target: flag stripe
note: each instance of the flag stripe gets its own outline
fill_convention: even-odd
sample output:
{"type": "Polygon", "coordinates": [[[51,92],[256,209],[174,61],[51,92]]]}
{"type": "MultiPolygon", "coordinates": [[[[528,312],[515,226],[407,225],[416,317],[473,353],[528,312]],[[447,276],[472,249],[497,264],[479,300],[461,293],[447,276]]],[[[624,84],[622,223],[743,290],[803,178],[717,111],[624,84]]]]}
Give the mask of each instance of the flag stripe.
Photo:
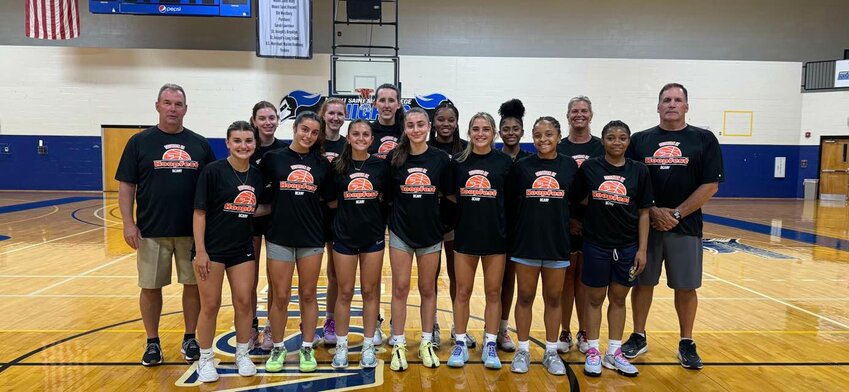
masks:
{"type": "Polygon", "coordinates": [[[57,39],[69,39],[78,37],[80,34],[80,18],[78,4],[78,0],[26,0],[25,11],[25,35],[30,38],[56,40],[57,39]]]}

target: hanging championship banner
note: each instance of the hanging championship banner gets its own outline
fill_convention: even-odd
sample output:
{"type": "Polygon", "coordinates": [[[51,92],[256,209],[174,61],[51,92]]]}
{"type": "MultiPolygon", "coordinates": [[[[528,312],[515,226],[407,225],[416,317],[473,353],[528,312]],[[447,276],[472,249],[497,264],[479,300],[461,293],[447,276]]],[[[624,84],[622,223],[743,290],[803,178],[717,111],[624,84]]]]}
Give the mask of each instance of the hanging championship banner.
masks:
{"type": "Polygon", "coordinates": [[[257,56],[264,57],[312,59],[312,0],[259,0],[257,4],[257,56]]]}
{"type": "Polygon", "coordinates": [[[835,62],[835,78],[834,87],[849,87],[849,60],[839,60],[835,62]]]}

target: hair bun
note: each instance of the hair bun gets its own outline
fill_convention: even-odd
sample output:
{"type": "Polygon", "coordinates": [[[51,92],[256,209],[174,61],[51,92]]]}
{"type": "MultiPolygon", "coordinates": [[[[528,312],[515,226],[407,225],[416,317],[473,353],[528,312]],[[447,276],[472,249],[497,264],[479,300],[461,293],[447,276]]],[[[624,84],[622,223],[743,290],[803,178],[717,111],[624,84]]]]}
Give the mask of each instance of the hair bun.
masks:
{"type": "Polygon", "coordinates": [[[501,104],[498,111],[499,115],[503,118],[511,117],[514,118],[518,118],[520,121],[524,116],[525,112],[525,108],[521,100],[514,98],[501,104]]]}

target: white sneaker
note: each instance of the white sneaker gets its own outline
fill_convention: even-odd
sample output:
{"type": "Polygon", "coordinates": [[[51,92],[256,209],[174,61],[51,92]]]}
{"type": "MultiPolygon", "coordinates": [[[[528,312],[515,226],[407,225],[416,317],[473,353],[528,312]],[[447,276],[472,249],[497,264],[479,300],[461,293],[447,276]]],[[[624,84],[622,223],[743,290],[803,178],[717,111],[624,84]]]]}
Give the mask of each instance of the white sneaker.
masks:
{"type": "Polygon", "coordinates": [[[215,367],[214,360],[214,354],[207,355],[201,355],[198,360],[197,365],[196,371],[198,375],[198,380],[205,383],[214,382],[219,379],[219,375],[215,367]]]}
{"type": "Polygon", "coordinates": [[[381,327],[382,327],[382,323],[384,319],[378,315],[375,331],[373,338],[373,342],[375,346],[379,346],[383,344],[383,335],[381,327]]]}
{"type": "Polygon", "coordinates": [[[334,369],[338,369],[347,368],[349,364],[348,359],[348,349],[347,344],[337,342],[336,344],[335,353],[331,365],[334,369]]]}
{"type": "Polygon", "coordinates": [[[248,352],[241,352],[237,350],[235,357],[235,362],[239,375],[245,377],[254,376],[257,372],[256,366],[251,360],[248,352]]]}

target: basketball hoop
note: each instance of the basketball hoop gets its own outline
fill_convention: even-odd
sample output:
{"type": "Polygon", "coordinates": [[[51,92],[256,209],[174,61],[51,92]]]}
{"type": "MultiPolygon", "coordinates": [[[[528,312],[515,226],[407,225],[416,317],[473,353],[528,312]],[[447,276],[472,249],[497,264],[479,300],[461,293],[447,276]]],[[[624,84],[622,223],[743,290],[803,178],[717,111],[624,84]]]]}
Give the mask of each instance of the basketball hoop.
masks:
{"type": "Polygon", "coordinates": [[[371,100],[371,95],[374,91],[374,89],[370,88],[358,88],[354,90],[360,95],[360,96],[363,100],[367,102],[371,100]]]}

